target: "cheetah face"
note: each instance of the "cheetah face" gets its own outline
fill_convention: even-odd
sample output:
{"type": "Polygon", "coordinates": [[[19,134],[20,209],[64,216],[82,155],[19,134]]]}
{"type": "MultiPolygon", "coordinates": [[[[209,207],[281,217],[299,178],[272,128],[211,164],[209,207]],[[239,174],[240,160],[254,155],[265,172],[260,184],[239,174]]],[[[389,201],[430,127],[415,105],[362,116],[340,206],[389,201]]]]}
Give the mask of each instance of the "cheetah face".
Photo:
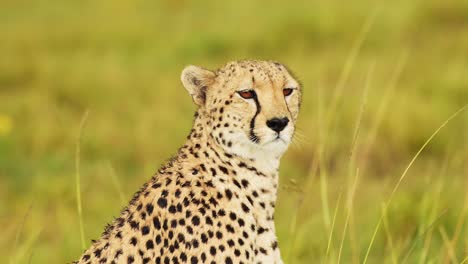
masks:
{"type": "Polygon", "coordinates": [[[239,62],[232,62],[215,72],[210,71],[193,66],[186,67],[182,75],[182,81],[196,103],[203,111],[208,121],[207,126],[210,135],[215,141],[219,145],[229,152],[248,158],[254,158],[260,155],[273,155],[278,158],[284,153],[292,139],[295,128],[295,124],[300,107],[301,89],[299,84],[282,64],[266,61],[241,61],[239,62]]]}

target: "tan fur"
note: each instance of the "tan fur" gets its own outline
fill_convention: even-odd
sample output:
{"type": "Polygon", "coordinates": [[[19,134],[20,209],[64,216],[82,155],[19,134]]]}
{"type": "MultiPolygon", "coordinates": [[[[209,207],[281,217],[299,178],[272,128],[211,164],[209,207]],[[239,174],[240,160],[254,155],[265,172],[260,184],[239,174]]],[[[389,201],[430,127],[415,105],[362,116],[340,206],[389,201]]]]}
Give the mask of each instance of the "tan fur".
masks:
{"type": "Polygon", "coordinates": [[[298,83],[283,65],[268,61],[240,61],[229,63],[214,73],[195,66],[190,66],[184,70],[181,78],[184,85],[198,106],[193,128],[184,146],[180,148],[176,156],[163,167],[134,196],[130,203],[112,223],[108,225],[102,235],[80,258],[76,263],[282,263],[276,238],[273,218],[277,192],[279,160],[290,142],[299,110],[301,91],[298,83]],[[273,118],[287,118],[291,122],[280,132],[275,132],[265,124],[273,118]],[[242,98],[238,92],[246,89],[253,89],[257,95],[255,100],[242,98]],[[286,96],[282,94],[284,88],[294,88],[293,94],[286,96]]]}

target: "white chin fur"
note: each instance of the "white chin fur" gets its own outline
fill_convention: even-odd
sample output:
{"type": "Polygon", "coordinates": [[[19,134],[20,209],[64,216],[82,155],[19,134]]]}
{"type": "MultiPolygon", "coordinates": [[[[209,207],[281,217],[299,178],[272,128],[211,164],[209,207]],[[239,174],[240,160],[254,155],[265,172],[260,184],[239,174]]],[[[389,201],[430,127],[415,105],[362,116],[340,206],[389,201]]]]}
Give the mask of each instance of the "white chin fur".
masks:
{"type": "Polygon", "coordinates": [[[260,131],[263,132],[268,132],[266,133],[260,133],[257,135],[260,139],[258,143],[255,143],[248,139],[248,136],[243,133],[238,133],[237,135],[233,135],[228,139],[233,142],[232,147],[229,148],[228,151],[245,158],[252,159],[257,159],[261,158],[265,160],[278,160],[283,154],[287,149],[290,143],[291,139],[291,131],[286,131],[286,130],[281,133],[279,139],[276,133],[272,131],[260,131]]]}

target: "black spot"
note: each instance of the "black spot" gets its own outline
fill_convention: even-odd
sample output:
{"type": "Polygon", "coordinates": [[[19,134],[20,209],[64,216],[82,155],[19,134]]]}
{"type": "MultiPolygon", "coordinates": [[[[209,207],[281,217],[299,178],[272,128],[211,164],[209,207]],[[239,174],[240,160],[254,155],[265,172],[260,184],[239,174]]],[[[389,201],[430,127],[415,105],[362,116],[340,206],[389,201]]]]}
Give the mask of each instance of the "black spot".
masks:
{"type": "Polygon", "coordinates": [[[229,224],[226,225],[226,230],[231,233],[235,233],[235,231],[233,227],[229,224]]]}
{"type": "Polygon", "coordinates": [[[179,239],[177,240],[181,242],[185,241],[185,238],[183,234],[181,233],[179,233],[177,237],[179,239]]]}
{"type": "Polygon", "coordinates": [[[176,207],[174,205],[170,205],[172,206],[169,206],[168,211],[169,209],[169,212],[173,214],[176,213],[176,207]]]}
{"type": "Polygon", "coordinates": [[[214,168],[210,168],[210,169],[212,176],[216,176],[217,174],[215,169],[214,168]]]}
{"type": "Polygon", "coordinates": [[[199,247],[199,243],[198,240],[194,239],[192,240],[192,244],[194,248],[198,248],[199,247]]]}
{"type": "Polygon", "coordinates": [[[147,203],[146,208],[148,215],[151,215],[153,211],[154,208],[152,204],[148,204],[147,203]]]}
{"type": "Polygon", "coordinates": [[[229,215],[230,219],[234,221],[234,219],[235,221],[237,217],[235,213],[231,212],[229,215]]]}
{"type": "Polygon", "coordinates": [[[241,179],[241,183],[244,188],[248,187],[249,183],[247,180],[243,179],[242,181],[241,179]]]}
{"type": "Polygon", "coordinates": [[[193,234],[193,228],[191,226],[187,226],[186,229],[189,234],[193,234]]]}
{"type": "Polygon", "coordinates": [[[142,231],[141,229],[142,235],[147,235],[148,234],[150,230],[148,226],[146,226],[142,227],[142,231]]]}
{"type": "Polygon", "coordinates": [[[233,182],[240,190],[241,188],[241,186],[238,181],[234,179],[233,182]]]}
{"type": "Polygon", "coordinates": [[[157,204],[162,208],[166,208],[167,204],[167,200],[164,198],[162,197],[158,199],[157,204]]]}
{"type": "Polygon", "coordinates": [[[219,166],[219,168],[224,174],[228,174],[228,172],[227,168],[223,167],[224,166],[219,166]]]}
{"type": "Polygon", "coordinates": [[[241,206],[244,212],[247,213],[250,211],[250,210],[247,205],[246,205],[243,203],[241,203],[241,206]]]}
{"type": "Polygon", "coordinates": [[[229,247],[233,247],[235,243],[234,242],[232,239],[229,239],[227,242],[227,243],[229,247]]]}
{"type": "Polygon", "coordinates": [[[93,252],[94,254],[98,259],[101,255],[102,249],[97,249],[93,252]]]}
{"type": "Polygon", "coordinates": [[[185,253],[183,251],[180,255],[180,257],[181,261],[186,262],[187,261],[187,257],[185,253]]]}
{"type": "Polygon", "coordinates": [[[274,251],[278,246],[278,245],[277,241],[274,241],[271,246],[274,251]]]}
{"type": "Polygon", "coordinates": [[[204,244],[205,243],[208,241],[208,238],[206,234],[204,233],[203,232],[201,236],[201,240],[204,244]]]}
{"type": "Polygon", "coordinates": [[[154,248],[154,244],[152,240],[148,240],[146,243],[146,248],[149,249],[153,249],[154,248]]]}
{"type": "Polygon", "coordinates": [[[155,228],[159,230],[161,229],[161,225],[160,221],[158,217],[154,217],[153,220],[153,224],[155,228]]]}
{"type": "Polygon", "coordinates": [[[200,220],[198,216],[193,216],[191,222],[192,220],[192,223],[196,226],[198,226],[200,224],[200,220]]]}
{"type": "Polygon", "coordinates": [[[132,221],[130,223],[131,228],[134,229],[138,229],[139,228],[139,224],[137,223],[138,222],[132,221]]]}
{"type": "Polygon", "coordinates": [[[114,256],[115,260],[116,259],[121,255],[123,254],[123,252],[120,248],[119,250],[117,250],[114,256]]]}

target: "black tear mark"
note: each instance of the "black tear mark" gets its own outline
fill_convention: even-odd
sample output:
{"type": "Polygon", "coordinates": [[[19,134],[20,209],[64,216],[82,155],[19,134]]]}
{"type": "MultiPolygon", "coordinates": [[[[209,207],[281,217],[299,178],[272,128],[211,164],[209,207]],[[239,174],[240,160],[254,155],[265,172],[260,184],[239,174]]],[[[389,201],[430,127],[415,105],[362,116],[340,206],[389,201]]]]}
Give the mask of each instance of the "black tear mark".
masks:
{"type": "Polygon", "coordinates": [[[252,142],[258,144],[258,138],[255,134],[254,132],[255,124],[255,120],[257,116],[260,112],[261,110],[261,106],[258,100],[256,93],[254,93],[254,97],[253,98],[256,105],[256,112],[252,119],[251,118],[250,127],[250,137],[249,137],[252,142]]]}

